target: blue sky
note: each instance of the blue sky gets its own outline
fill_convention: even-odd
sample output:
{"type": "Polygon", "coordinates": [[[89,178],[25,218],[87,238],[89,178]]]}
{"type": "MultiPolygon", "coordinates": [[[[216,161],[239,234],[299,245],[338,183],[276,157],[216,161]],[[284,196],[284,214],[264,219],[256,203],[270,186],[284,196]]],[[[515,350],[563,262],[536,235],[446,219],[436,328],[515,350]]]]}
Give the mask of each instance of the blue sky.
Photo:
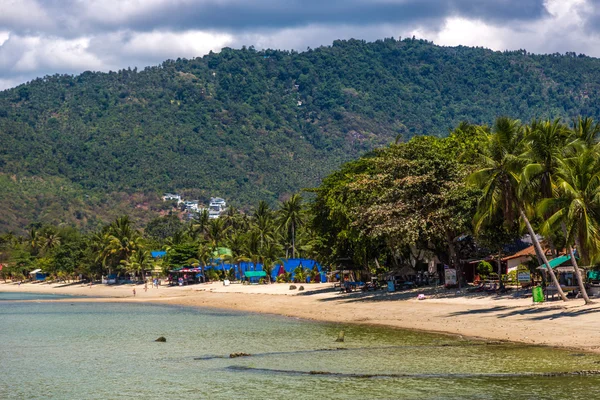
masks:
{"type": "Polygon", "coordinates": [[[286,1],[266,0],[0,0],[0,91],[46,74],[65,73],[77,74],[87,70],[105,71],[159,64],[166,59],[197,57],[224,47],[254,46],[258,49],[269,48],[302,50],[329,44],[334,40],[354,38],[372,40],[386,37],[413,36],[430,40],[441,45],[463,45],[488,47],[495,50],[522,49],[537,53],[549,53],[573,51],[600,57],[600,0],[292,0],[286,1]]]}

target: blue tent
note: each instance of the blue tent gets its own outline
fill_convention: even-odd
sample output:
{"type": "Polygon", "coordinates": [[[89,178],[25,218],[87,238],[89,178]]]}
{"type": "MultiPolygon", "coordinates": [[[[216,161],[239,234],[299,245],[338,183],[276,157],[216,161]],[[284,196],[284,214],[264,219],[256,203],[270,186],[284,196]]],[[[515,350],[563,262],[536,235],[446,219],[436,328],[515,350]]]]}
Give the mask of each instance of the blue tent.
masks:
{"type": "Polygon", "coordinates": [[[283,263],[275,266],[272,272],[272,278],[274,281],[281,271],[282,266],[286,273],[292,273],[292,280],[294,277],[294,270],[300,266],[301,266],[305,269],[313,270],[316,266],[318,271],[320,272],[320,278],[321,282],[327,282],[326,274],[323,270],[321,265],[317,261],[309,259],[298,258],[294,259],[283,260],[282,259],[283,263]]]}
{"type": "Polygon", "coordinates": [[[160,258],[165,256],[166,255],[166,251],[151,251],[151,256],[154,258],[160,258]]]}

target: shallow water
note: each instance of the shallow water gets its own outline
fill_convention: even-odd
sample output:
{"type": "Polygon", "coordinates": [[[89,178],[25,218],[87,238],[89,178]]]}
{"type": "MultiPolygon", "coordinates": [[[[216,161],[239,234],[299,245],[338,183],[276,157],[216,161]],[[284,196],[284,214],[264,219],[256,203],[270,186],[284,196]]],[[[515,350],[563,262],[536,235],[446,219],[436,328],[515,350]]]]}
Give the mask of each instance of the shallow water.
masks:
{"type": "MultiPolygon", "coordinates": [[[[308,322],[289,318],[213,310],[147,304],[57,303],[24,301],[0,295],[0,341],[0,399],[177,399],[198,398],[221,399],[361,399],[382,398],[415,399],[545,399],[555,398],[587,399],[600,397],[600,376],[527,376],[536,373],[600,369],[600,356],[526,345],[489,344],[445,336],[384,328],[308,322]],[[233,351],[251,353],[252,357],[228,358],[233,351]],[[345,330],[345,343],[335,343],[339,330],[345,330]],[[153,342],[158,336],[166,336],[167,343],[153,342]]],[[[47,298],[27,295],[27,300],[47,298]]]]}

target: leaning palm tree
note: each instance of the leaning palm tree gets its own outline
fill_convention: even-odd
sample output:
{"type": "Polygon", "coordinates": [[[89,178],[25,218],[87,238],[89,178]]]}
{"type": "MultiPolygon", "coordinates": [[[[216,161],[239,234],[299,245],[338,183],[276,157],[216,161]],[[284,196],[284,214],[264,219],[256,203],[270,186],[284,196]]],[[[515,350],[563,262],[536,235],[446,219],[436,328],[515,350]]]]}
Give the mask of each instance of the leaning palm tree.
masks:
{"type": "Polygon", "coordinates": [[[281,208],[279,211],[279,226],[291,234],[292,244],[292,258],[295,258],[296,250],[295,240],[296,236],[296,229],[304,223],[303,212],[302,197],[298,194],[294,194],[290,199],[282,203],[281,208]]]}
{"type": "Polygon", "coordinates": [[[581,292],[587,304],[591,302],[587,295],[573,250],[573,245],[575,245],[583,263],[588,264],[600,249],[600,161],[593,150],[589,149],[578,156],[563,160],[557,169],[556,176],[555,198],[546,200],[540,204],[539,210],[543,213],[554,212],[550,218],[546,221],[545,228],[549,229],[560,224],[564,230],[567,248],[572,262],[581,292]]]}
{"type": "Polygon", "coordinates": [[[480,155],[480,163],[482,167],[470,176],[469,180],[482,190],[482,196],[478,203],[478,208],[475,218],[475,230],[479,231],[485,224],[491,222],[497,214],[501,213],[507,225],[512,225],[517,213],[525,224],[537,251],[546,266],[559,295],[563,301],[568,301],[550,265],[528,218],[526,212],[527,204],[519,193],[519,186],[525,164],[521,155],[525,150],[524,132],[523,128],[519,122],[505,117],[497,118],[493,133],[488,135],[487,154],[480,155]]]}

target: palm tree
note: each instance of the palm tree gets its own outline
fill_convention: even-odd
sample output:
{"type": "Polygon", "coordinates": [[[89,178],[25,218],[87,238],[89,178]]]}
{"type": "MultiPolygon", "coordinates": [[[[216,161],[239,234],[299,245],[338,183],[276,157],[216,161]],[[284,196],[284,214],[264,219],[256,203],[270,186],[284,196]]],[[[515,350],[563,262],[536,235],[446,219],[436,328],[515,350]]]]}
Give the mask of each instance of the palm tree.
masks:
{"type": "Polygon", "coordinates": [[[234,233],[228,238],[227,245],[231,251],[231,255],[226,255],[225,257],[227,261],[236,265],[237,271],[241,279],[241,269],[240,265],[242,261],[243,262],[250,261],[250,257],[248,257],[246,250],[246,235],[238,233],[234,233]]]}
{"type": "Polygon", "coordinates": [[[537,252],[544,262],[562,300],[568,301],[559,284],[554,272],[550,267],[545,254],[526,214],[525,203],[519,193],[519,185],[522,178],[522,172],[525,165],[522,157],[524,146],[524,130],[519,122],[502,116],[496,120],[493,134],[488,136],[487,154],[481,155],[480,160],[482,167],[470,176],[469,180],[478,186],[482,191],[482,196],[478,204],[478,209],[475,219],[475,228],[478,232],[485,223],[492,221],[497,213],[501,213],[507,225],[512,225],[517,212],[524,222],[531,237],[537,252]]]}
{"type": "Polygon", "coordinates": [[[573,121],[573,127],[572,131],[574,137],[582,143],[589,147],[594,145],[597,141],[600,134],[600,123],[594,122],[593,118],[586,117],[582,118],[581,116],[573,121]]]}
{"type": "Polygon", "coordinates": [[[212,254],[212,252],[209,246],[208,246],[206,242],[200,242],[197,255],[199,264],[200,264],[204,281],[206,281],[206,277],[205,272],[206,267],[210,261],[212,254]]]}
{"type": "Polygon", "coordinates": [[[304,223],[303,214],[302,197],[298,194],[294,194],[289,200],[282,203],[280,211],[280,227],[285,229],[287,232],[291,232],[292,244],[292,258],[295,258],[296,250],[295,242],[296,236],[296,228],[300,226],[304,223]]]}
{"type": "Polygon", "coordinates": [[[567,248],[572,262],[581,292],[587,305],[590,301],[585,290],[572,245],[576,246],[582,262],[589,263],[593,255],[597,254],[600,247],[600,164],[595,150],[589,149],[578,156],[561,161],[556,173],[556,198],[548,199],[541,203],[539,209],[541,213],[555,212],[545,223],[545,228],[551,228],[560,224],[564,230],[567,248]]]}
{"type": "Polygon", "coordinates": [[[145,276],[145,271],[152,268],[153,264],[152,259],[148,250],[138,247],[137,249],[132,251],[132,252],[127,260],[121,260],[121,264],[122,264],[127,268],[127,272],[135,276],[140,272],[143,279],[145,276]]]}
{"type": "Polygon", "coordinates": [[[225,223],[225,220],[221,218],[217,218],[209,221],[207,229],[207,236],[212,246],[213,250],[216,250],[224,241],[229,230],[225,223]]]}
{"type": "Polygon", "coordinates": [[[60,246],[61,242],[61,236],[59,233],[52,231],[47,231],[42,235],[41,240],[41,249],[44,253],[60,246]]]}
{"type": "Polygon", "coordinates": [[[570,133],[566,126],[562,125],[559,118],[552,121],[534,121],[525,138],[528,145],[527,149],[523,155],[527,163],[523,170],[523,184],[521,187],[540,194],[544,198],[548,198],[552,197],[552,178],[558,163],[563,154],[570,133]]]}
{"type": "Polygon", "coordinates": [[[271,283],[271,275],[273,268],[275,264],[280,258],[282,254],[282,250],[281,246],[277,243],[271,241],[259,251],[259,259],[262,264],[263,268],[267,275],[269,283],[271,283]]]}
{"type": "Polygon", "coordinates": [[[189,233],[191,238],[195,240],[199,236],[203,236],[205,235],[210,221],[209,217],[209,213],[208,209],[204,209],[197,214],[192,221],[190,225],[189,233]]]}

